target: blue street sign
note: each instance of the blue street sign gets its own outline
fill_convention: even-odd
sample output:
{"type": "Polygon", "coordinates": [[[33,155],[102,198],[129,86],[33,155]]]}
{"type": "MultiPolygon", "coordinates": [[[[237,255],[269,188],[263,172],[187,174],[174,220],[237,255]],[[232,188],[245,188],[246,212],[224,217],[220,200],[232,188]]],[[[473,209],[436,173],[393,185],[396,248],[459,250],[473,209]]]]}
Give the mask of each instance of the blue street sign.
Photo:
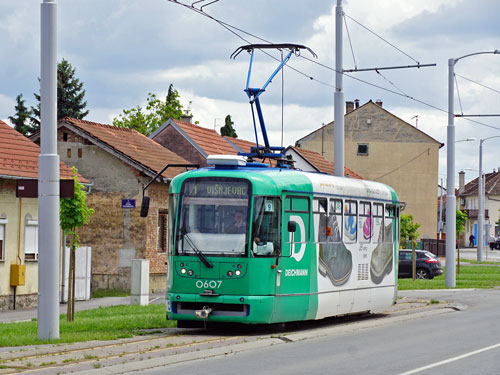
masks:
{"type": "Polygon", "coordinates": [[[122,199],[121,202],[121,206],[122,208],[126,208],[130,209],[132,208],[136,208],[136,200],[134,199],[122,199]]]}

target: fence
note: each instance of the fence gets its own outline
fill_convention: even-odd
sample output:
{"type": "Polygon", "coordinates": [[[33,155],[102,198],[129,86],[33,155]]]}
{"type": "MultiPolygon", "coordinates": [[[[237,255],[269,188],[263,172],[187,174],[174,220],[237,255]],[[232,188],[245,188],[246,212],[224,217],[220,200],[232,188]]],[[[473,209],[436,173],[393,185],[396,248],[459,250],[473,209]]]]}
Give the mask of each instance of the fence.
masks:
{"type": "Polygon", "coordinates": [[[421,239],[422,245],[422,249],[430,252],[434,254],[439,257],[444,257],[446,252],[446,240],[436,239],[421,239]]]}

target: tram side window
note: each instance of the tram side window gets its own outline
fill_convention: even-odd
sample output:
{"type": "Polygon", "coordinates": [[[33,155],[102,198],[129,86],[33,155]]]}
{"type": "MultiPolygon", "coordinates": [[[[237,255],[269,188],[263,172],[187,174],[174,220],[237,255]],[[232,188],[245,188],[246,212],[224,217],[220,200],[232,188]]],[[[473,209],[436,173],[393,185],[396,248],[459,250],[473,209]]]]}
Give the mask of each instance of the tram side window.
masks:
{"type": "Polygon", "coordinates": [[[373,237],[373,242],[378,243],[383,243],[383,235],[384,231],[382,230],[384,221],[384,211],[383,204],[379,203],[373,203],[372,207],[373,227],[373,232],[372,239],[373,237]]]}
{"type": "Polygon", "coordinates": [[[344,233],[344,243],[355,243],[357,240],[357,201],[347,200],[344,203],[344,223],[343,227],[344,233]]]}
{"type": "Polygon", "coordinates": [[[332,228],[328,229],[327,206],[327,198],[315,198],[313,201],[313,212],[314,228],[315,228],[314,235],[315,235],[314,242],[326,242],[330,232],[331,234],[331,229],[332,228]]]}
{"type": "Polygon", "coordinates": [[[396,210],[396,206],[391,204],[386,204],[385,209],[385,217],[384,242],[392,243],[394,240],[396,225],[396,217],[397,219],[396,210]]]}
{"type": "Polygon", "coordinates": [[[332,229],[330,229],[331,234],[328,237],[328,242],[333,242],[337,243],[342,242],[342,200],[338,199],[330,199],[329,213],[328,220],[328,227],[332,229]]]}
{"type": "Polygon", "coordinates": [[[360,233],[359,242],[364,243],[369,243],[372,237],[373,233],[373,220],[371,210],[371,206],[370,202],[360,202],[359,205],[358,228],[362,231],[362,236],[360,233]]]}
{"type": "Polygon", "coordinates": [[[264,197],[260,196],[255,198],[254,203],[254,212],[252,226],[252,235],[253,239],[252,244],[252,250],[254,255],[259,256],[279,255],[281,248],[281,199],[277,197],[264,197]]]}
{"type": "MultiPolygon", "coordinates": [[[[299,229],[292,239],[294,243],[305,243],[309,241],[309,234],[310,212],[310,206],[309,197],[289,196],[285,197],[285,212],[292,215],[286,215],[289,216],[298,216],[303,224],[303,229],[305,230],[305,234],[299,233],[299,229]],[[296,236],[298,232],[298,234],[300,237],[296,236]]],[[[289,239],[287,237],[287,243],[290,243],[291,236],[289,239]]],[[[300,224],[297,228],[301,228],[300,224]]]]}

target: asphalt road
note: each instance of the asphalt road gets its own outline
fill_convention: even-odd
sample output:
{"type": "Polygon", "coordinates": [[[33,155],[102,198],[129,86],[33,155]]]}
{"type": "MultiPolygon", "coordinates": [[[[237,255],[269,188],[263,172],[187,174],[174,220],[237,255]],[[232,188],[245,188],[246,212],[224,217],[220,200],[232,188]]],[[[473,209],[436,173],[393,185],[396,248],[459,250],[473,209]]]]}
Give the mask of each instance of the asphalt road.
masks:
{"type": "Polygon", "coordinates": [[[418,298],[431,298],[457,302],[468,306],[465,310],[434,314],[409,315],[402,319],[376,321],[362,321],[358,324],[352,324],[347,328],[339,329],[324,327],[315,335],[292,333],[283,337],[281,342],[238,352],[229,350],[225,354],[145,370],[139,374],[189,373],[218,374],[352,374],[392,374],[397,375],[424,374],[428,375],[467,374],[498,375],[500,371],[500,290],[409,291],[400,294],[418,298]]]}

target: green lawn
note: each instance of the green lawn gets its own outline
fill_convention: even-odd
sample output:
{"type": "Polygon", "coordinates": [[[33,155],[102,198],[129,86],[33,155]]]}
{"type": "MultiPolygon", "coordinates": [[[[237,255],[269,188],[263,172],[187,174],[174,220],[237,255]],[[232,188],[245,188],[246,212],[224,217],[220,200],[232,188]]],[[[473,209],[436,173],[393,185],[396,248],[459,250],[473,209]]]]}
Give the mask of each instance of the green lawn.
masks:
{"type": "MultiPolygon", "coordinates": [[[[177,326],[175,321],[167,321],[165,315],[165,305],[133,306],[123,305],[76,312],[74,322],[66,322],[66,315],[60,315],[60,339],[51,341],[49,343],[62,343],[79,342],[93,340],[107,340],[130,337],[141,334],[141,330],[148,329],[154,329],[177,326]]],[[[37,341],[37,324],[35,320],[30,322],[8,323],[0,324],[0,347],[41,344],[49,342],[37,341]]]]}
{"type": "Polygon", "coordinates": [[[98,290],[92,291],[92,298],[117,297],[125,297],[130,295],[131,294],[127,291],[114,289],[106,289],[104,290],[98,290]]]}
{"type": "MultiPolygon", "coordinates": [[[[496,266],[478,266],[461,264],[460,269],[460,273],[456,272],[456,288],[490,288],[500,286],[500,267],[496,266]]],[[[398,280],[398,290],[425,289],[444,289],[448,288],[445,284],[445,273],[431,280],[416,280],[414,281],[410,278],[398,280]]]]}

